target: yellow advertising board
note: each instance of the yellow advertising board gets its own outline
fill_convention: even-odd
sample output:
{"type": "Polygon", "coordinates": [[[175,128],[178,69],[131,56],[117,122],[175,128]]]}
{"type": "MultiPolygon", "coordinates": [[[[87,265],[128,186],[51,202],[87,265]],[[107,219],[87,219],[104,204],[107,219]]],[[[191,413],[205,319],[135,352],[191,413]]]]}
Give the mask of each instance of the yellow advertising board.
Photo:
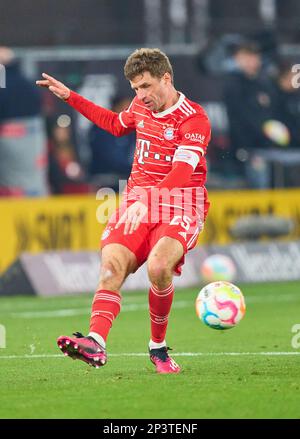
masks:
{"type": "Polygon", "coordinates": [[[97,249],[103,227],[96,221],[96,212],[99,201],[94,196],[61,196],[38,199],[0,199],[1,226],[0,231],[0,271],[4,270],[21,252],[29,252],[36,253],[40,251],[70,249],[75,250],[84,249],[88,250],[97,249]]]}
{"type": "MultiPolygon", "coordinates": [[[[99,213],[102,208],[102,214],[109,216],[108,208],[114,210],[117,201],[112,197],[109,203],[105,199],[105,204],[94,195],[60,196],[39,199],[0,199],[0,213],[1,217],[0,238],[0,272],[16,259],[21,252],[31,252],[35,253],[48,250],[95,250],[99,248],[100,237],[104,227],[103,221],[99,221],[99,213]]],[[[293,219],[295,223],[295,228],[288,238],[295,239],[300,239],[300,189],[292,189],[288,190],[264,191],[234,191],[212,192],[209,195],[211,206],[204,230],[200,238],[201,243],[225,244],[231,242],[230,228],[238,218],[246,214],[274,214],[293,219]]]]}
{"type": "Polygon", "coordinates": [[[209,197],[211,204],[204,230],[200,237],[200,243],[226,244],[232,242],[230,231],[231,226],[242,216],[255,214],[258,215],[277,215],[281,217],[292,219],[295,225],[294,230],[284,239],[300,239],[300,189],[286,189],[284,190],[271,190],[259,191],[249,190],[233,191],[213,192],[209,193],[209,197]]]}

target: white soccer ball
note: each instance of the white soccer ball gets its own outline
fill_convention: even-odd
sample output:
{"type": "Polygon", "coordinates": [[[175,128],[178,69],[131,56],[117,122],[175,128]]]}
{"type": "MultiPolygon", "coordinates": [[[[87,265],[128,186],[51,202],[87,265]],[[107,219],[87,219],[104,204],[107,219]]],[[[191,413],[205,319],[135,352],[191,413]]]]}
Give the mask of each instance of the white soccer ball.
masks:
{"type": "Polygon", "coordinates": [[[197,297],[195,305],[197,316],[210,328],[223,330],[231,328],[237,325],[245,315],[246,308],[243,294],[237,286],[229,282],[221,281],[217,281],[209,284],[202,288],[197,297]]]}

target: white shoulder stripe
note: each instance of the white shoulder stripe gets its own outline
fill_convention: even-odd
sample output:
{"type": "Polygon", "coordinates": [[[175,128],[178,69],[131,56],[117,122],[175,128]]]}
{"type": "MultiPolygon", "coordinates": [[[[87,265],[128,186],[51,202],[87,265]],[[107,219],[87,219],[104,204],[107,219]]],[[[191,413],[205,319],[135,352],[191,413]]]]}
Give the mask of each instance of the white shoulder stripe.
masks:
{"type": "Polygon", "coordinates": [[[181,112],[187,116],[189,116],[189,113],[181,106],[180,105],[179,109],[181,112]]]}
{"type": "Polygon", "coordinates": [[[192,113],[196,113],[196,110],[186,101],[188,100],[184,100],[184,103],[188,109],[189,108],[192,112],[192,113]]]}
{"type": "Polygon", "coordinates": [[[193,114],[193,109],[192,109],[187,106],[185,100],[182,104],[182,106],[190,115],[193,114]]]}

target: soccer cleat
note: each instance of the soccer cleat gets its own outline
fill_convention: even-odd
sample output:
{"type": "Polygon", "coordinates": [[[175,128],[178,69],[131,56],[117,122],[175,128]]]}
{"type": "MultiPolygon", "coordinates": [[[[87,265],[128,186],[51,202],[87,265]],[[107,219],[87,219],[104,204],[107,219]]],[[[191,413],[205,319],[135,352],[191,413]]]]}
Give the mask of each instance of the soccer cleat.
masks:
{"type": "Polygon", "coordinates": [[[85,362],[91,366],[98,368],[106,364],[107,358],[106,350],[90,336],[85,337],[81,333],[77,332],[73,334],[76,337],[74,338],[66,336],[60,336],[57,340],[58,346],[64,354],[66,356],[70,356],[73,360],[77,359],[81,360],[85,362]]]}
{"type": "Polygon", "coordinates": [[[149,350],[150,358],[151,362],[155,365],[157,373],[165,374],[178,373],[181,371],[180,367],[168,354],[168,350],[172,350],[168,347],[161,347],[163,348],[149,350]]]}

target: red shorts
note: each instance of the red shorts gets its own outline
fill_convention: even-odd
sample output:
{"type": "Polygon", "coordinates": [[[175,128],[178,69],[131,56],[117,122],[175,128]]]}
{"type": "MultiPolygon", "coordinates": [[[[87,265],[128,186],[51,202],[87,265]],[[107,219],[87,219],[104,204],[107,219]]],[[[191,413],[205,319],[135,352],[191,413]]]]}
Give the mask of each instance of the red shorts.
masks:
{"type": "MultiPolygon", "coordinates": [[[[175,215],[169,223],[161,222],[155,223],[143,222],[139,225],[138,229],[131,234],[124,235],[124,223],[117,230],[115,226],[126,207],[121,206],[111,217],[101,237],[101,248],[109,244],[116,243],[122,244],[135,254],[137,260],[138,268],[146,261],[151,250],[160,239],[167,236],[178,240],[182,245],[185,254],[196,245],[199,234],[203,228],[203,223],[201,224],[193,218],[192,219],[183,214],[183,216],[175,215]]],[[[184,262],[184,254],[173,271],[179,276],[181,273],[181,268],[184,262]]],[[[205,205],[204,220],[208,212],[209,201],[205,205]]]]}

